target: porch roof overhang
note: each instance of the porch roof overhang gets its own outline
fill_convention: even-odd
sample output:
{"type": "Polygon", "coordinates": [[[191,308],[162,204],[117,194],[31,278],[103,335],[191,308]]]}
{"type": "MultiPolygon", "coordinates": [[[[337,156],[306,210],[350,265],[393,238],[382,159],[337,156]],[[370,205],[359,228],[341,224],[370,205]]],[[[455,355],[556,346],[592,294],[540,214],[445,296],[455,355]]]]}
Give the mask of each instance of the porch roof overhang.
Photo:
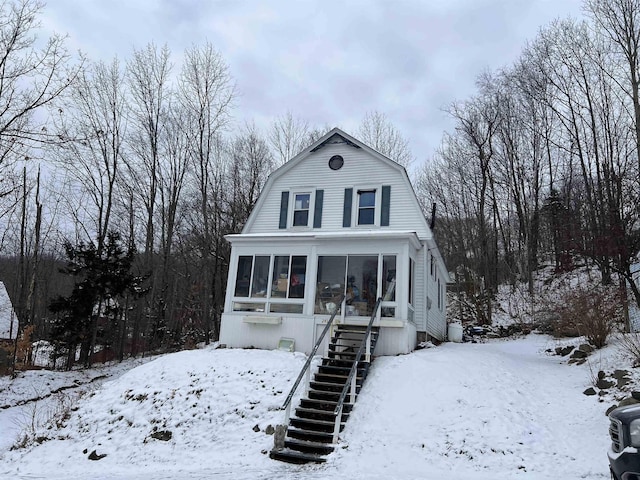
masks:
{"type": "Polygon", "coordinates": [[[231,234],[225,235],[225,239],[233,244],[246,244],[254,242],[275,241],[312,241],[335,240],[358,241],[372,239],[387,241],[388,240],[407,240],[417,249],[421,248],[422,244],[415,231],[385,230],[354,230],[349,231],[334,231],[328,232],[316,231],[294,232],[259,233],[239,234],[231,234]]]}

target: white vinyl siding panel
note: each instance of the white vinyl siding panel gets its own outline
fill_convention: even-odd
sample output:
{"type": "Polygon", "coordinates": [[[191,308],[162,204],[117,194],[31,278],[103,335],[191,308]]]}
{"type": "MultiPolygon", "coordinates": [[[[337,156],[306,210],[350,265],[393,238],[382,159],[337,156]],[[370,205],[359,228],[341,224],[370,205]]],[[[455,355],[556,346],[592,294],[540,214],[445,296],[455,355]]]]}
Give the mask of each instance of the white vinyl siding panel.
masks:
{"type": "Polygon", "coordinates": [[[342,145],[328,145],[314,152],[273,181],[270,191],[262,192],[265,196],[261,209],[257,214],[250,229],[243,233],[262,233],[277,232],[280,207],[281,191],[296,192],[319,189],[324,189],[323,215],[321,231],[339,231],[343,229],[342,223],[344,194],[344,188],[354,188],[354,202],[357,202],[356,190],[375,188],[377,192],[376,205],[376,225],[357,226],[357,203],[353,204],[352,214],[354,217],[349,228],[356,229],[376,229],[415,230],[419,238],[430,236],[426,221],[421,221],[423,215],[414,197],[413,191],[401,171],[360,149],[342,145]],[[386,227],[379,227],[381,204],[381,188],[384,184],[391,186],[390,215],[390,225],[386,227]],[[340,154],[344,159],[344,167],[335,171],[329,168],[328,162],[331,157],[340,154]]]}
{"type": "Polygon", "coordinates": [[[242,312],[229,312],[222,315],[222,323],[219,342],[233,348],[258,348],[270,350],[277,348],[279,340],[283,337],[295,339],[295,350],[309,354],[313,347],[315,340],[313,336],[315,320],[313,316],[282,314],[280,323],[275,324],[261,323],[254,323],[245,320],[253,314],[242,312]]]}
{"type": "Polygon", "coordinates": [[[416,325],[417,331],[425,331],[426,325],[426,320],[424,313],[426,310],[426,295],[425,274],[423,266],[424,264],[424,253],[427,249],[424,247],[418,250],[415,260],[416,261],[415,284],[415,298],[414,302],[415,314],[414,320],[416,325]]]}
{"type": "Polygon", "coordinates": [[[428,284],[428,295],[431,300],[431,307],[427,314],[426,332],[439,340],[444,340],[446,333],[446,295],[443,296],[444,305],[442,309],[438,308],[438,284],[437,280],[439,277],[441,285],[445,285],[443,267],[440,262],[436,262],[436,278],[434,278],[429,275],[428,284]]]}

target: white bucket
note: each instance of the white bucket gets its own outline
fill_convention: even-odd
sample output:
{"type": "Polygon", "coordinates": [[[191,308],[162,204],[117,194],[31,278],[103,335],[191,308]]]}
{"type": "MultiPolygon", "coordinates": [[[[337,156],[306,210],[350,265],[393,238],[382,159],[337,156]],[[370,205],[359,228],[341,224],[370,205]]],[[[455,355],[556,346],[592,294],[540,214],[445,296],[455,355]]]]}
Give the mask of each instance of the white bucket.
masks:
{"type": "Polygon", "coordinates": [[[463,338],[463,328],[461,324],[453,323],[448,324],[448,340],[452,342],[461,343],[463,338]]]}

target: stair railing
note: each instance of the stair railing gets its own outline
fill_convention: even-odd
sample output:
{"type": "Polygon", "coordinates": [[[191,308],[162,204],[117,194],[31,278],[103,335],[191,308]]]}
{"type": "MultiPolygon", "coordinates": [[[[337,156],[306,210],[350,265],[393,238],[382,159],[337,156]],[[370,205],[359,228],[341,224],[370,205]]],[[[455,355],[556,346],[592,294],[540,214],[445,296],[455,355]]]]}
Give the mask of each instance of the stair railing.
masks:
{"type": "Polygon", "coordinates": [[[332,443],[337,444],[342,416],[344,403],[348,392],[350,396],[350,403],[354,404],[356,395],[357,377],[356,373],[358,369],[358,365],[363,354],[365,354],[366,362],[370,362],[371,334],[373,324],[377,316],[378,310],[382,301],[382,297],[379,297],[375,305],[365,333],[365,337],[358,351],[348,377],[346,381],[334,411],[335,417],[335,422],[332,443]]]}
{"type": "Polygon", "coordinates": [[[308,389],[310,382],[310,365],[319,347],[327,333],[330,329],[332,325],[337,313],[343,309],[343,302],[346,295],[342,294],[339,300],[336,304],[336,308],[324,328],[321,334],[318,338],[301,371],[296,380],[281,409],[285,409],[285,419],[284,424],[288,426],[291,410],[291,403],[294,395],[305,373],[307,378],[306,384],[308,389]]]}

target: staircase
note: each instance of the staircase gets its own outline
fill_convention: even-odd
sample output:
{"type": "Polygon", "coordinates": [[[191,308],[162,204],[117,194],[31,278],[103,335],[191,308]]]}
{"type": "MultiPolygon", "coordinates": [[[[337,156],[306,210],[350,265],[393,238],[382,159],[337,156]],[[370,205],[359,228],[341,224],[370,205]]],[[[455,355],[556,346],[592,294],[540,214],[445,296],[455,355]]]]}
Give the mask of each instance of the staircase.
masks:
{"type": "Polygon", "coordinates": [[[371,356],[362,354],[366,349],[366,339],[368,328],[370,329],[370,344],[368,353],[372,354],[379,335],[378,327],[357,326],[340,324],[336,326],[334,335],[330,342],[327,353],[309,385],[308,393],[295,410],[295,415],[290,418],[284,442],[284,448],[273,449],[269,455],[273,459],[293,463],[325,463],[325,456],[333,451],[338,432],[342,431],[369,370],[371,356]],[[349,380],[351,375],[355,377],[355,382],[349,380]],[[353,390],[353,397],[348,394],[349,390],[353,390]],[[340,415],[339,423],[336,419],[340,415]]]}

